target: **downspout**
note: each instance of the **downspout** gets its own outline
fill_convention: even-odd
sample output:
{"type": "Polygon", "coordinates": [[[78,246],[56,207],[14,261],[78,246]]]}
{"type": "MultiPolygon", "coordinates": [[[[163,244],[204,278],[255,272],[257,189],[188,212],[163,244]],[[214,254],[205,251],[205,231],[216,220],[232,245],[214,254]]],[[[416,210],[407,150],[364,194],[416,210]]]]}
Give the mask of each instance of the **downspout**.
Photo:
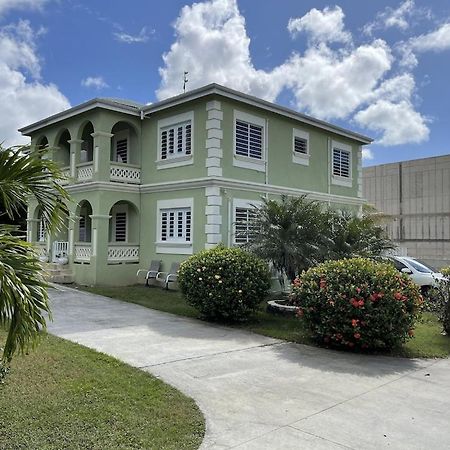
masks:
{"type": "Polygon", "coordinates": [[[264,142],[265,162],[265,180],[266,190],[265,194],[266,200],[268,199],[268,195],[267,188],[269,179],[268,168],[269,167],[268,160],[268,131],[269,121],[270,120],[266,119],[265,134],[264,142]]]}
{"type": "Polygon", "coordinates": [[[328,202],[328,206],[331,206],[330,196],[331,194],[331,140],[328,136],[327,141],[327,184],[328,202]]]}

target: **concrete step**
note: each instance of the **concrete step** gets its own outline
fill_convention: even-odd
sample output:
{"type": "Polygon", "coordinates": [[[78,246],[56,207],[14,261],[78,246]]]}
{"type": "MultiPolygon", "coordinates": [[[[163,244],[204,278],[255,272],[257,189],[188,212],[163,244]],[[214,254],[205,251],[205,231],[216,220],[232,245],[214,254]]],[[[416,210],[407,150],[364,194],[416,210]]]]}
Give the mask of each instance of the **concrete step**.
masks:
{"type": "Polygon", "coordinates": [[[65,274],[63,275],[54,275],[48,278],[47,281],[60,284],[69,284],[74,283],[74,275],[72,274],[65,274]]]}

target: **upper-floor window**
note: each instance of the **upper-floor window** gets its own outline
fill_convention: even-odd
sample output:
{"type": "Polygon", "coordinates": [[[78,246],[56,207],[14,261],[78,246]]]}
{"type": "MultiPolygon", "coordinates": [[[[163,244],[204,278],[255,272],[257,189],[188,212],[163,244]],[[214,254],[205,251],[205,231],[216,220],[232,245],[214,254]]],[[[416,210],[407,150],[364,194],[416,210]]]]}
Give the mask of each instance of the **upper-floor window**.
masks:
{"type": "Polygon", "coordinates": [[[161,141],[160,145],[161,150],[160,159],[163,160],[191,154],[192,140],[191,142],[192,131],[191,133],[192,127],[190,120],[186,122],[167,127],[161,129],[161,141]]]}
{"type": "Polygon", "coordinates": [[[163,119],[158,121],[158,149],[157,168],[162,169],[171,167],[175,167],[192,164],[193,163],[194,143],[194,115],[192,111],[163,119]]]}
{"type": "Polygon", "coordinates": [[[346,144],[333,141],[332,144],[331,167],[332,175],[332,183],[334,184],[348,187],[352,187],[352,150],[351,146],[346,144]]]}
{"type": "Polygon", "coordinates": [[[245,122],[237,119],[235,124],[236,128],[236,154],[249,157],[251,158],[262,159],[263,151],[263,127],[255,124],[245,122]]]}
{"type": "Polygon", "coordinates": [[[114,136],[113,143],[114,147],[113,152],[114,150],[114,160],[121,163],[125,163],[125,164],[129,162],[129,132],[127,130],[118,132],[114,136]]]}
{"type": "Polygon", "coordinates": [[[293,162],[299,164],[305,165],[309,165],[309,158],[310,154],[309,149],[309,133],[298,129],[294,129],[293,132],[292,150],[293,152],[293,162]]]}
{"type": "Polygon", "coordinates": [[[266,137],[266,122],[263,118],[239,111],[234,110],[234,150],[233,165],[235,166],[264,172],[266,155],[265,145],[266,137]]]}
{"type": "Polygon", "coordinates": [[[339,148],[333,148],[333,175],[348,178],[350,177],[350,152],[346,151],[339,148]]]}

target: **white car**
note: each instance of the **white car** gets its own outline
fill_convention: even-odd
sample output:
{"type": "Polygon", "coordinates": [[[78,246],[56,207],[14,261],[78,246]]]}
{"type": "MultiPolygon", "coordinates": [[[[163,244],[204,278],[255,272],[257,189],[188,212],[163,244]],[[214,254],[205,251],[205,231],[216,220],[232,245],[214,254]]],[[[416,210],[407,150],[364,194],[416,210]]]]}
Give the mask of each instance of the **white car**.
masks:
{"type": "Polygon", "coordinates": [[[410,276],[413,281],[420,286],[423,293],[424,293],[431,287],[437,286],[439,280],[443,280],[444,276],[434,268],[410,257],[389,256],[385,258],[393,263],[397,270],[410,276]]]}

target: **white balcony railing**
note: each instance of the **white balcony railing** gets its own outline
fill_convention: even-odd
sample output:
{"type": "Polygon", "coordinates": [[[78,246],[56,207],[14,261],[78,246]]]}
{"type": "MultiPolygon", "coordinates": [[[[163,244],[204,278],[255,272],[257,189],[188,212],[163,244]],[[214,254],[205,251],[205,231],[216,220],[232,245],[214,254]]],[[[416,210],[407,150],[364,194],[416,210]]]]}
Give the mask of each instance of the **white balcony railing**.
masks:
{"type": "Polygon", "coordinates": [[[77,180],[80,182],[84,182],[92,180],[93,176],[93,166],[92,162],[87,162],[89,163],[84,163],[77,165],[77,180]]]}
{"type": "Polygon", "coordinates": [[[135,244],[123,244],[109,243],[108,246],[108,258],[107,256],[108,263],[128,262],[139,262],[139,245],[135,244]]]}
{"type": "Polygon", "coordinates": [[[141,171],[139,166],[127,164],[118,163],[114,162],[115,163],[111,163],[110,170],[110,180],[116,182],[128,183],[135,184],[140,184],[141,175],[141,171]]]}
{"type": "Polygon", "coordinates": [[[91,243],[76,243],[74,246],[74,261],[77,262],[90,262],[91,257],[92,253],[92,248],[91,243]]]}

